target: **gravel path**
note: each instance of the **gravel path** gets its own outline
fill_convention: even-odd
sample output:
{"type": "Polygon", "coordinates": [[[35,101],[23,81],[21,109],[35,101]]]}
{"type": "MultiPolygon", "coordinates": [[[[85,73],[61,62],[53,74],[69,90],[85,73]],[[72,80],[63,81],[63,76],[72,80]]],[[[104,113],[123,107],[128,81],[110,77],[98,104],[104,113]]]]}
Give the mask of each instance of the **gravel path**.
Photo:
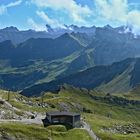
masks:
{"type": "Polygon", "coordinates": [[[20,122],[26,124],[43,124],[42,119],[46,118],[44,117],[46,116],[38,115],[37,116],[35,119],[23,119],[19,120],[13,119],[8,120],[4,119],[0,119],[0,123],[3,122],[20,122]]]}
{"type": "Polygon", "coordinates": [[[83,127],[86,131],[87,129],[87,131],[93,140],[101,140],[93,131],[90,126],[90,125],[85,122],[81,122],[83,123],[83,127]]]}

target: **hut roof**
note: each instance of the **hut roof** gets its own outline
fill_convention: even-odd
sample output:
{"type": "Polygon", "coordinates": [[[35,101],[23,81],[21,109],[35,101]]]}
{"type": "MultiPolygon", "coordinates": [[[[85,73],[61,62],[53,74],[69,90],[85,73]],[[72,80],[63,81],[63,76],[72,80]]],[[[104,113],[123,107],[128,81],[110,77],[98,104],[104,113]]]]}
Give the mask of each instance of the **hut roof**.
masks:
{"type": "Polygon", "coordinates": [[[53,111],[51,112],[47,112],[46,114],[50,116],[59,116],[63,115],[70,116],[76,116],[80,115],[80,113],[68,112],[61,112],[57,111],[53,111]]]}

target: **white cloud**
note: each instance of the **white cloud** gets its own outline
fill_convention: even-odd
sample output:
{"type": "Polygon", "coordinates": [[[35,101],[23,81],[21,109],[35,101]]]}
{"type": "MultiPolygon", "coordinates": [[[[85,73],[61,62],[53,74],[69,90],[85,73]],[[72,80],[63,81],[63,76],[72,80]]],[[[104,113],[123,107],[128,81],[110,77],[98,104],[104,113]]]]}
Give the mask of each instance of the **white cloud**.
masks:
{"type": "Polygon", "coordinates": [[[63,27],[63,25],[58,21],[54,19],[52,19],[43,11],[36,11],[36,14],[48,24],[52,26],[53,27],[63,27]]]}
{"type": "Polygon", "coordinates": [[[22,2],[22,0],[17,0],[19,1],[12,2],[6,5],[7,8],[17,6],[21,4],[22,2]]]}
{"type": "Polygon", "coordinates": [[[6,5],[0,5],[0,15],[3,15],[6,11],[7,13],[7,9],[13,7],[20,5],[22,2],[22,0],[17,0],[19,1],[12,2],[6,5]]]}
{"type": "Polygon", "coordinates": [[[30,27],[36,31],[46,31],[46,27],[43,25],[36,23],[32,18],[28,18],[27,23],[30,25],[28,26],[32,26],[30,27]]]}
{"type": "Polygon", "coordinates": [[[56,12],[62,12],[65,14],[67,14],[67,17],[71,23],[81,25],[91,25],[95,23],[99,25],[107,24],[116,25],[114,26],[125,25],[131,25],[132,28],[133,26],[133,30],[131,30],[135,33],[139,33],[140,35],[140,11],[137,4],[133,3],[128,3],[128,0],[91,0],[93,1],[93,5],[95,5],[91,10],[88,6],[79,4],[74,0],[30,0],[32,4],[35,4],[40,10],[36,12],[37,15],[44,20],[44,21],[52,26],[61,26],[62,24],[56,19],[60,19],[62,17],[56,17],[50,16],[53,18],[50,18],[49,13],[45,13],[44,10],[45,9],[49,8],[56,12]]]}
{"type": "Polygon", "coordinates": [[[100,15],[101,16],[106,19],[109,20],[116,20],[120,19],[118,20],[122,22],[126,21],[127,11],[127,0],[113,0],[109,2],[108,0],[95,0],[96,8],[97,11],[100,15]]]}
{"type": "Polygon", "coordinates": [[[138,31],[140,35],[140,11],[135,9],[131,9],[130,11],[129,7],[130,8],[127,0],[92,0],[94,1],[96,6],[95,9],[96,7],[96,12],[97,16],[101,17],[100,18],[105,20],[110,23],[110,22],[115,23],[119,23],[119,25],[122,24],[126,25],[130,25],[134,28],[133,29],[132,31],[135,33],[138,33],[138,31]]]}
{"type": "Polygon", "coordinates": [[[138,34],[140,34],[140,11],[134,10],[132,12],[131,10],[128,14],[127,19],[128,24],[133,26],[133,31],[132,29],[133,33],[138,34]]]}
{"type": "Polygon", "coordinates": [[[92,12],[89,7],[85,5],[86,6],[83,6],[79,4],[78,4],[73,0],[31,0],[32,2],[33,3],[37,5],[39,7],[50,8],[57,11],[57,10],[59,11],[60,10],[64,11],[68,13],[69,17],[71,17],[74,22],[82,23],[86,22],[85,19],[85,17],[89,16],[92,12]]]}

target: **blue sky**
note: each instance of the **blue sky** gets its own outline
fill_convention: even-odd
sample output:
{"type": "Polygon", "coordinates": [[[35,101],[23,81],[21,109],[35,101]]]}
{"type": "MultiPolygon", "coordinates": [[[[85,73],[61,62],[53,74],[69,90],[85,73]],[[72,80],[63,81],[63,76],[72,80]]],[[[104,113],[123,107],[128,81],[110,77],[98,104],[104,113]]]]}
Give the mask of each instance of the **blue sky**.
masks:
{"type": "Polygon", "coordinates": [[[103,26],[107,24],[109,24],[113,26],[128,25],[129,25],[133,26],[135,31],[140,31],[139,29],[140,25],[140,0],[0,0],[0,28],[3,28],[7,26],[15,26],[22,30],[29,29],[41,30],[45,30],[45,24],[49,24],[53,27],[65,27],[62,25],[67,24],[67,25],[74,24],[81,26],[85,25],[86,26],[90,26],[94,25],[99,26],[103,26]]]}

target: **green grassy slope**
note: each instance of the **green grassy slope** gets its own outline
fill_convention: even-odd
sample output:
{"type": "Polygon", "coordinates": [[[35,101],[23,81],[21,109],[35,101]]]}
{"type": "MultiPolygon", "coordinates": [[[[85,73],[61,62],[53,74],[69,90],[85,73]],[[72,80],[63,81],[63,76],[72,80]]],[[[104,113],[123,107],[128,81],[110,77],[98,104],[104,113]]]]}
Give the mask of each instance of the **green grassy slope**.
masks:
{"type": "Polygon", "coordinates": [[[81,49],[75,51],[68,55],[64,57],[59,58],[55,58],[49,61],[42,58],[26,60],[22,62],[21,62],[17,60],[13,62],[18,64],[16,65],[18,66],[13,66],[11,61],[9,58],[0,60],[0,86],[7,89],[14,90],[21,90],[28,87],[32,86],[36,84],[47,82],[49,82],[58,78],[64,77],[69,75],[94,66],[94,62],[90,61],[91,59],[92,61],[90,52],[83,52],[81,46],[81,49]]]}
{"type": "Polygon", "coordinates": [[[19,123],[4,123],[0,125],[0,133],[2,136],[1,140],[5,140],[3,139],[5,138],[9,139],[7,138],[13,139],[11,138],[18,140],[49,140],[50,136],[53,140],[73,140],[71,139],[80,140],[91,140],[90,136],[88,134],[85,130],[76,129],[63,131],[62,127],[60,126],[55,126],[51,129],[47,128],[43,128],[43,126],[35,125],[27,125],[19,123]]]}
{"type": "MultiPolygon", "coordinates": [[[[22,94],[27,96],[34,95],[40,95],[38,94],[42,92],[40,91],[53,91],[57,89],[59,89],[60,85],[67,84],[82,88],[93,89],[95,88],[99,90],[108,93],[106,92],[114,93],[127,92],[129,91],[136,86],[140,81],[139,77],[138,79],[139,71],[139,64],[140,60],[139,58],[133,59],[130,58],[120,62],[114,63],[112,65],[104,66],[97,66],[87,69],[59,79],[46,83],[36,85],[28,88],[22,91],[22,94]]],[[[77,66],[77,62],[75,65],[71,65],[73,66],[77,66]]],[[[87,65],[90,66],[90,64],[87,65]]],[[[93,63],[92,66],[94,63],[93,61],[93,63]]]]}
{"type": "MultiPolygon", "coordinates": [[[[38,97],[26,98],[34,103],[40,102],[43,97],[43,104],[47,104],[49,106],[47,107],[35,106],[31,107],[30,105],[23,106],[24,103],[15,101],[11,102],[15,107],[19,108],[23,111],[33,111],[45,113],[47,111],[54,110],[58,110],[62,111],[64,110],[69,111],[80,112],[84,120],[89,123],[91,127],[98,136],[104,140],[131,140],[133,137],[133,140],[138,140],[140,137],[140,109],[139,111],[140,104],[131,103],[125,104],[124,101],[128,101],[127,102],[132,100],[132,98],[125,98],[125,94],[121,96],[117,94],[113,96],[111,95],[107,95],[103,93],[99,93],[95,91],[89,91],[85,89],[80,89],[72,87],[65,85],[65,86],[61,88],[60,92],[57,94],[49,93],[45,93],[42,97],[38,97]]],[[[90,139],[86,132],[82,132],[84,131],[79,129],[70,130],[64,134],[59,133],[55,134],[55,129],[53,129],[54,136],[53,134],[53,136],[54,140],[60,139],[70,140],[71,138],[75,139],[74,138],[78,140],[78,136],[81,139],[85,140],[85,138],[90,139]]],[[[39,126],[23,126],[26,127],[25,132],[22,132],[23,134],[24,135],[29,127],[33,127],[35,129],[40,129],[43,131],[42,135],[46,136],[47,134],[48,133],[44,134],[45,129],[39,126]]],[[[10,126],[5,125],[4,130],[8,132],[10,126]]],[[[30,135],[33,135],[31,131],[30,135]]],[[[14,132],[16,130],[13,130],[13,134],[14,132]]],[[[17,95],[20,96],[22,95],[17,95]]],[[[133,100],[135,99],[134,97],[133,100]]],[[[19,130],[20,132],[20,127],[19,130]]]]}

